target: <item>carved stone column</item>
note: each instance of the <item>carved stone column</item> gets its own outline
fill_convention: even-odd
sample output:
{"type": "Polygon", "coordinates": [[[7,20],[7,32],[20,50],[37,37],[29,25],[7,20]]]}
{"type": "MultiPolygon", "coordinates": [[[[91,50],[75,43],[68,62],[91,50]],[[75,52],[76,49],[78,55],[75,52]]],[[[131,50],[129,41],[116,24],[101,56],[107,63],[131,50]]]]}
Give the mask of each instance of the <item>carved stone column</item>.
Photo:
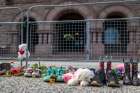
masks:
{"type": "Polygon", "coordinates": [[[38,45],[35,46],[35,53],[38,54],[42,54],[49,55],[52,51],[51,44],[51,40],[50,42],[51,38],[51,34],[47,34],[47,32],[42,33],[44,34],[40,33],[39,34],[39,41],[38,45]]]}
{"type": "Polygon", "coordinates": [[[127,54],[130,56],[135,56],[136,54],[136,43],[135,38],[136,40],[135,35],[136,35],[136,31],[135,27],[129,27],[128,30],[129,28],[128,32],[129,30],[129,42],[127,48],[127,54]]]}
{"type": "Polygon", "coordinates": [[[97,37],[93,39],[96,39],[94,41],[96,42],[93,42],[93,55],[95,56],[99,56],[104,55],[104,46],[102,42],[102,29],[101,28],[97,28],[95,29],[96,33],[95,31],[94,36],[97,37]]]}

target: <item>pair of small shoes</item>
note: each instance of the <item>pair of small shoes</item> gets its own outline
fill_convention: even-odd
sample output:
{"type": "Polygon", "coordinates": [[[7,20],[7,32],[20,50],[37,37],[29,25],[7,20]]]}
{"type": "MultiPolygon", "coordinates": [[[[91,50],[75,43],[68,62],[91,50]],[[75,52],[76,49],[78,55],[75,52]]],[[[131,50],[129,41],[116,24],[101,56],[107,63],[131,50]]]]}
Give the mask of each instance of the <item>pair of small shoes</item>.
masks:
{"type": "Polygon", "coordinates": [[[50,66],[50,67],[47,68],[47,70],[43,75],[43,80],[46,82],[50,80],[51,76],[55,76],[55,68],[50,66]]]}
{"type": "Polygon", "coordinates": [[[54,77],[55,76],[56,77],[56,81],[59,82],[63,82],[64,80],[63,79],[63,75],[65,72],[65,68],[63,67],[48,67],[46,74],[43,75],[43,80],[45,81],[49,81],[52,76],[54,77]]]}
{"type": "Polygon", "coordinates": [[[41,73],[40,69],[27,68],[25,71],[24,76],[27,77],[41,77],[41,73]]]}
{"type": "Polygon", "coordinates": [[[64,80],[63,81],[63,76],[65,72],[65,68],[61,67],[59,68],[57,68],[56,71],[56,80],[59,82],[63,82],[64,80]]]}
{"type": "Polygon", "coordinates": [[[25,71],[24,76],[27,77],[32,77],[33,69],[31,68],[27,68],[25,71]]]}
{"type": "Polygon", "coordinates": [[[41,77],[41,70],[39,69],[35,69],[32,74],[32,77],[37,77],[35,78],[41,77]]]}

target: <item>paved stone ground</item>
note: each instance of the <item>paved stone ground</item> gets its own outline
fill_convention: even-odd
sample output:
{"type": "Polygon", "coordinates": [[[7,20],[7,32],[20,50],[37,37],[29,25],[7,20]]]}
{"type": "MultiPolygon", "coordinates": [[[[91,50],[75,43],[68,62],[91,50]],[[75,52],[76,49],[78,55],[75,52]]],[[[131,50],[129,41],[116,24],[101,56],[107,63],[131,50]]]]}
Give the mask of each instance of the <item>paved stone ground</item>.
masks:
{"type": "Polygon", "coordinates": [[[113,88],[105,86],[101,87],[95,87],[89,86],[85,87],[77,86],[69,86],[63,83],[56,83],[51,85],[46,82],[42,82],[44,81],[40,78],[33,78],[17,77],[1,77],[0,80],[0,93],[140,93],[140,86],[134,87],[136,86],[123,86],[123,85],[119,88],[113,88]]]}
{"type": "MultiPolygon", "coordinates": [[[[44,81],[40,78],[34,78],[16,77],[0,77],[0,93],[140,93],[140,86],[126,86],[122,85],[122,81],[121,83],[121,87],[119,88],[113,88],[105,86],[101,87],[95,87],[89,86],[85,87],[75,86],[69,86],[63,83],[56,83],[52,85],[51,85],[46,82],[42,82],[44,81]]],[[[77,67],[88,68],[98,68],[98,63],[96,62],[70,62],[48,61],[41,61],[40,63],[48,66],[52,65],[61,66],[65,66],[72,65],[77,67]]],[[[114,64],[113,62],[113,67],[120,63],[115,62],[114,64]]],[[[35,62],[30,62],[30,64],[37,63],[39,62],[37,61],[33,61],[35,62]]]]}

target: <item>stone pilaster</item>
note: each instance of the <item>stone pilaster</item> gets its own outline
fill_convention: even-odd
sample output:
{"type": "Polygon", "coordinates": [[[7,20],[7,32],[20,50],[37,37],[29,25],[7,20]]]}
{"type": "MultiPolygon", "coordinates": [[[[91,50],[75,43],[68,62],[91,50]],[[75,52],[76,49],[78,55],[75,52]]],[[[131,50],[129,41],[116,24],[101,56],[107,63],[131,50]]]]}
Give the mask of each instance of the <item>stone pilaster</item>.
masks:
{"type": "Polygon", "coordinates": [[[97,30],[96,28],[94,33],[93,31],[93,40],[94,38],[93,42],[92,47],[93,56],[99,56],[104,55],[104,46],[102,42],[102,29],[101,28],[97,28],[97,30]]]}

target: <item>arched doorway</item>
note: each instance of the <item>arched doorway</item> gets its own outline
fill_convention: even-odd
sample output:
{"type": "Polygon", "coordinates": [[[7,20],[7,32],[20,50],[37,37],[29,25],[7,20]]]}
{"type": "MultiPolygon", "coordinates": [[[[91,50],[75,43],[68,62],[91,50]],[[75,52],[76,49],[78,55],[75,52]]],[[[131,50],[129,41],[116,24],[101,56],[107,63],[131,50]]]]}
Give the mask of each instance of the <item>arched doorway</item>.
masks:
{"type": "Polygon", "coordinates": [[[106,19],[104,23],[103,24],[103,37],[102,39],[104,40],[102,40],[104,44],[105,48],[105,54],[120,53],[127,53],[127,47],[129,40],[129,34],[127,30],[127,20],[121,19],[118,18],[125,18],[125,15],[121,14],[123,13],[117,12],[113,12],[107,15],[109,16],[106,17],[107,21],[106,19]]]}
{"type": "Polygon", "coordinates": [[[66,11],[63,12],[57,19],[58,22],[56,22],[55,27],[55,32],[53,45],[55,46],[55,52],[54,50],[55,54],[57,51],[57,53],[66,52],[83,52],[84,50],[86,38],[86,31],[85,33],[86,23],[82,20],[84,20],[84,17],[80,14],[77,12],[73,10],[68,10],[68,12],[66,11]]]}
{"type": "MultiPolygon", "coordinates": [[[[29,19],[28,33],[28,47],[30,52],[33,53],[35,52],[35,45],[38,44],[38,39],[37,28],[38,30],[37,24],[35,18],[31,17],[29,17],[28,21],[29,19]]],[[[23,20],[21,21],[25,22],[21,25],[20,26],[21,29],[19,35],[20,33],[19,37],[20,35],[20,43],[27,43],[27,17],[23,17],[23,20]]]]}

